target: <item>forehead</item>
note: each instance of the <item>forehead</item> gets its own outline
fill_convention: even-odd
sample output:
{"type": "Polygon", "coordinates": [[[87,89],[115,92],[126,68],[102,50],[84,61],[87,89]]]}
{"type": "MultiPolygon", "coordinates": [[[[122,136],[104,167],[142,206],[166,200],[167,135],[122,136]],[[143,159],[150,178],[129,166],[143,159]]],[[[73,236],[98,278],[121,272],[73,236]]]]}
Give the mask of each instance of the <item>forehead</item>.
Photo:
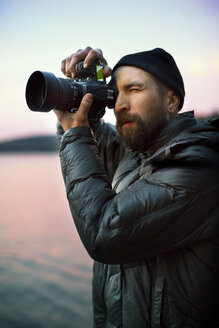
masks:
{"type": "Polygon", "coordinates": [[[114,76],[116,80],[117,84],[120,83],[124,84],[129,83],[135,81],[141,83],[148,82],[153,80],[152,75],[147,72],[137,67],[131,66],[121,66],[115,71],[114,76]]]}
{"type": "Polygon", "coordinates": [[[120,90],[130,88],[130,86],[140,85],[141,86],[148,86],[155,88],[156,86],[155,80],[153,76],[149,73],[140,68],[132,66],[121,66],[115,71],[114,76],[114,78],[118,89],[120,90]]]}

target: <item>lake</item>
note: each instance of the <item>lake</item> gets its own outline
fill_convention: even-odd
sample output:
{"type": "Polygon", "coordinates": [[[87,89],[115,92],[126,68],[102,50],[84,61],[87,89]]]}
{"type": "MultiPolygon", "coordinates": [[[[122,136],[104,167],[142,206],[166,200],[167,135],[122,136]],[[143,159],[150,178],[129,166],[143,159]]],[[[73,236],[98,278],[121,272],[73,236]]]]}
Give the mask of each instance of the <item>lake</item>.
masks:
{"type": "Polygon", "coordinates": [[[66,197],[58,154],[0,154],[0,173],[1,189],[0,206],[1,210],[0,221],[0,328],[70,328],[79,328],[92,327],[92,297],[91,293],[92,261],[85,251],[74,226],[66,197]]]}

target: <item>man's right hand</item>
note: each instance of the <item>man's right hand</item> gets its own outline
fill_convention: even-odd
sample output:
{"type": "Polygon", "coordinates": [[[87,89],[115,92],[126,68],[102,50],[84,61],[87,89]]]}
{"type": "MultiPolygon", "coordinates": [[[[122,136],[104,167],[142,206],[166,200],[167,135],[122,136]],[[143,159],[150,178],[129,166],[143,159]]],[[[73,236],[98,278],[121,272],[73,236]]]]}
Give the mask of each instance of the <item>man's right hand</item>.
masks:
{"type": "Polygon", "coordinates": [[[100,58],[102,63],[105,65],[103,71],[103,75],[106,77],[111,76],[112,72],[111,68],[107,65],[107,60],[103,57],[103,53],[101,49],[93,49],[90,47],[86,47],[84,50],[80,49],[76,52],[72,54],[68,57],[63,60],[61,65],[61,69],[64,75],[68,77],[75,78],[75,67],[78,62],[83,61],[84,61],[84,68],[88,68],[93,62],[95,59],[100,58]]]}

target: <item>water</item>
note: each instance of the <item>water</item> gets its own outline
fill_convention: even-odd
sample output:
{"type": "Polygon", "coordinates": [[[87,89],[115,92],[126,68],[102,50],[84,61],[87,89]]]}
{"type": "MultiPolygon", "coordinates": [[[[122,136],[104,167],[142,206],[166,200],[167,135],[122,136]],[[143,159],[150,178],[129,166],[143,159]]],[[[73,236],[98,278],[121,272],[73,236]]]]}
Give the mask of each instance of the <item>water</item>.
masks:
{"type": "Polygon", "coordinates": [[[1,184],[0,205],[1,212],[0,219],[0,328],[70,328],[77,328],[92,327],[92,308],[91,291],[92,261],[85,251],[74,226],[65,194],[65,188],[62,178],[58,154],[46,155],[4,155],[0,154],[0,180],[1,184]]]}

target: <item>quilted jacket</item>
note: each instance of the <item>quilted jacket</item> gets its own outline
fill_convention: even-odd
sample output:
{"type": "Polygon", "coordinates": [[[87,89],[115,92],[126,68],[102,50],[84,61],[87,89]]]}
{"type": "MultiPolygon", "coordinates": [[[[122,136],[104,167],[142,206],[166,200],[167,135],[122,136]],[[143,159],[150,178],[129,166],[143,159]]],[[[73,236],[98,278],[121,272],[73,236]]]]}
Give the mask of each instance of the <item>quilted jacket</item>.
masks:
{"type": "Polygon", "coordinates": [[[115,129],[112,125],[100,121],[94,136],[93,131],[86,127],[73,128],[65,132],[61,138],[60,158],[69,204],[75,224],[81,239],[89,255],[94,259],[93,282],[94,327],[119,328],[200,328],[219,327],[218,313],[219,275],[219,246],[218,242],[219,208],[219,120],[197,122],[192,111],[180,115],[167,125],[149,151],[143,154],[126,150],[117,140],[115,129]]]}

